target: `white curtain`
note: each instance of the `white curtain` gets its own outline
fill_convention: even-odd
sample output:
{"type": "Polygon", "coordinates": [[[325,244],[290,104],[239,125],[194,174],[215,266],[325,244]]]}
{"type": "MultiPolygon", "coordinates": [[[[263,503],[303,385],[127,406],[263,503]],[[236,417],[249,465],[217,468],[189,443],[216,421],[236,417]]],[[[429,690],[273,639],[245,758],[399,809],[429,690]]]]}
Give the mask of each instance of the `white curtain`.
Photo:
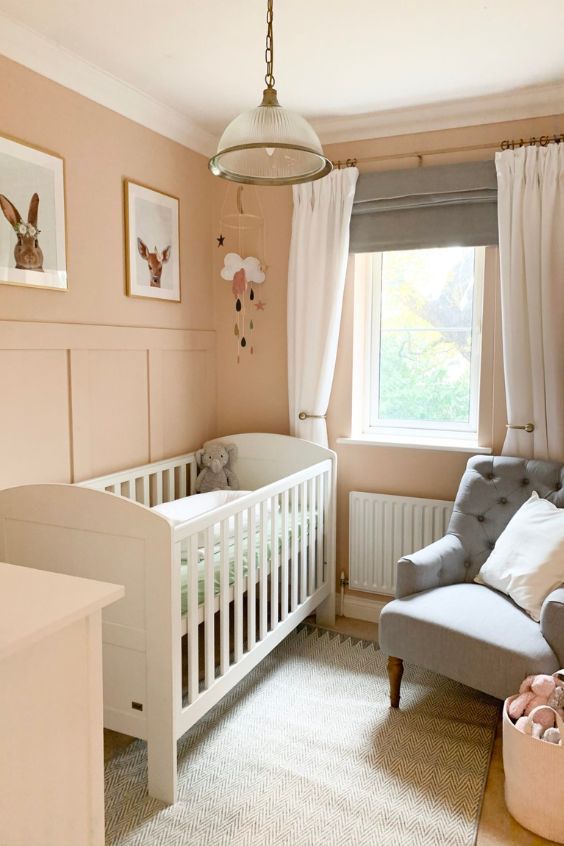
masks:
{"type": "Polygon", "coordinates": [[[543,147],[529,146],[497,153],[499,237],[501,274],[502,324],[508,423],[516,425],[534,424],[534,432],[530,434],[518,429],[508,429],[503,454],[564,461],[564,144],[553,144],[543,147]]]}
{"type": "Polygon", "coordinates": [[[290,430],[293,435],[327,446],[326,416],[335,367],[349,246],[349,228],[358,170],[354,167],[335,171],[318,181],[293,187],[294,205],[288,279],[288,361],[290,430]],[[299,414],[315,415],[300,421],[299,414]]]}

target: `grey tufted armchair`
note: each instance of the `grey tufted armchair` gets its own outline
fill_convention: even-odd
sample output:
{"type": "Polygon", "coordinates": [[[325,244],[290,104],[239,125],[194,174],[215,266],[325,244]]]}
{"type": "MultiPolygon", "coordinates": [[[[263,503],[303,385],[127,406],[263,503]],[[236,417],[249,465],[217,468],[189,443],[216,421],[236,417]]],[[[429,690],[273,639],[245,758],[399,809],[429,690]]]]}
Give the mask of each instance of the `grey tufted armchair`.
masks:
{"type": "Polygon", "coordinates": [[[502,699],[515,692],[526,675],[533,673],[551,673],[564,666],[564,587],[558,588],[547,597],[542,608],[540,624],[534,621],[505,595],[472,581],[495,545],[497,539],[517,509],[536,491],[559,507],[564,507],[564,467],[557,463],[516,458],[475,456],[469,460],[458,491],[447,533],[443,538],[420,551],[404,557],[397,564],[396,598],[383,609],[380,621],[380,647],[388,657],[391,705],[398,708],[404,659],[502,699]]]}

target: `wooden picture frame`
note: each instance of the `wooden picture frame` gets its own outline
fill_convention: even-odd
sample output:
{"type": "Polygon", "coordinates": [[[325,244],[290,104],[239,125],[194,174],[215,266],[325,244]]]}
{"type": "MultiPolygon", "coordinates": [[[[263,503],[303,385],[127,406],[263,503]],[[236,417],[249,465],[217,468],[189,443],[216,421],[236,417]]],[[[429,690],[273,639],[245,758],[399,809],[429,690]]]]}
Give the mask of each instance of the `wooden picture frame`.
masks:
{"type": "Polygon", "coordinates": [[[66,258],[65,181],[64,160],[61,156],[11,137],[0,135],[0,284],[56,290],[68,290],[66,258]]]}
{"type": "Polygon", "coordinates": [[[124,191],[126,257],[126,292],[128,296],[176,302],[181,302],[180,267],[179,198],[125,178],[124,191]]]}

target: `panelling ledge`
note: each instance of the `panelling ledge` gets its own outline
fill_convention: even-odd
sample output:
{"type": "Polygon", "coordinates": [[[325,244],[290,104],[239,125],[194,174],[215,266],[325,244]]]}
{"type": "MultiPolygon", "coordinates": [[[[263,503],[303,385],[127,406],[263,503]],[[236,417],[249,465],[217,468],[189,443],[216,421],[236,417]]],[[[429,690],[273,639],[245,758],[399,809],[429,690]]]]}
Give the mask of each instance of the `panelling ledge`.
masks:
{"type": "Polygon", "coordinates": [[[72,323],[0,321],[0,349],[76,349],[113,349],[128,350],[149,349],[155,347],[160,349],[211,350],[215,349],[215,331],[211,329],[179,329],[125,326],[114,326],[72,323]]]}

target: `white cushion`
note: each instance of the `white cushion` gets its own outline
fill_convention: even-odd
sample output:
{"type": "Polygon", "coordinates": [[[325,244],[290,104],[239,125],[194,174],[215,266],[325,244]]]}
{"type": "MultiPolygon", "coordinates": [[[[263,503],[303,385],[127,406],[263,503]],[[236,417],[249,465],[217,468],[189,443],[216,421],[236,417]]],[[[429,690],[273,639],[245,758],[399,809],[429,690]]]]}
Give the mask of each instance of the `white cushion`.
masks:
{"type": "Polygon", "coordinates": [[[174,526],[178,525],[233,501],[251,492],[250,491],[232,490],[220,490],[189,496],[161,504],[153,507],[155,511],[163,516],[174,526]]]}
{"type": "Polygon", "coordinates": [[[475,581],[500,591],[509,596],[535,620],[539,622],[542,603],[549,593],[564,583],[564,509],[560,509],[547,500],[539,497],[536,491],[515,514],[499,537],[494,549],[476,576],[475,581]]]}

